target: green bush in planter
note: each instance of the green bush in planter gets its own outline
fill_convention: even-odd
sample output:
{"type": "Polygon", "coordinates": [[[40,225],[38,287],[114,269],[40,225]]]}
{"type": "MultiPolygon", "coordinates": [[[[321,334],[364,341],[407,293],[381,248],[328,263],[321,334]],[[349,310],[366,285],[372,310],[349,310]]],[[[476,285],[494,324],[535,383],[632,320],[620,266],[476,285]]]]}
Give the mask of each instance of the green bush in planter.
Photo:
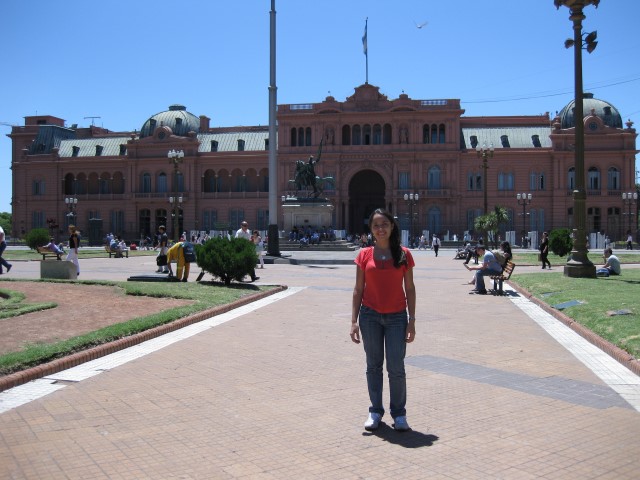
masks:
{"type": "Polygon", "coordinates": [[[196,245],[197,265],[205,271],[222,280],[228,286],[233,279],[239,282],[247,275],[250,275],[254,270],[257,260],[257,256],[255,246],[251,241],[241,238],[234,238],[230,239],[217,237],[209,240],[201,245],[196,245]]]}
{"type": "Polygon", "coordinates": [[[26,234],[25,239],[26,244],[33,250],[36,250],[38,246],[43,246],[48,244],[49,242],[50,235],[48,230],[44,228],[36,228],[31,230],[26,234]]]}

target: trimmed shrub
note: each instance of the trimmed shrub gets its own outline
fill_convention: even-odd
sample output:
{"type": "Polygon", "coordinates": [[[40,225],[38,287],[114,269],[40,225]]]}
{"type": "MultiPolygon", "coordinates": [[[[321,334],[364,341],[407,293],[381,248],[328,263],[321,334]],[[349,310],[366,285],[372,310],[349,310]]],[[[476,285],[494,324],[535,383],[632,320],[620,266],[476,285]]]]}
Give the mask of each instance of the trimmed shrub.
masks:
{"type": "Polygon", "coordinates": [[[48,244],[50,236],[48,229],[42,228],[38,228],[30,230],[26,235],[25,240],[26,244],[33,250],[36,250],[38,246],[43,246],[48,244]]]}
{"type": "Polygon", "coordinates": [[[254,270],[257,260],[257,256],[255,246],[252,242],[243,238],[234,238],[230,239],[217,237],[209,240],[201,245],[196,245],[197,265],[205,271],[222,280],[227,286],[234,280],[241,282],[244,277],[251,274],[254,270]]]}
{"type": "Polygon", "coordinates": [[[549,249],[555,254],[561,257],[565,256],[571,252],[573,244],[571,237],[571,232],[567,229],[558,229],[550,231],[549,240],[549,249]]]}

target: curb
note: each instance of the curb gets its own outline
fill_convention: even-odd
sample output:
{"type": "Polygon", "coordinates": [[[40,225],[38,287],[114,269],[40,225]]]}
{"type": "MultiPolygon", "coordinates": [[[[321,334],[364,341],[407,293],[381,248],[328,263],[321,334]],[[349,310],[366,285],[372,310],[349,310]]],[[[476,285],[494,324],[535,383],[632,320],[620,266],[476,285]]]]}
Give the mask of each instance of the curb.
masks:
{"type": "Polygon", "coordinates": [[[152,328],[139,333],[78,352],[56,360],[10,374],[0,378],[0,392],[61,371],[130,347],[180,329],[214,316],[219,315],[282,291],[286,290],[287,286],[277,286],[276,288],[246,296],[231,303],[208,309],[163,325],[152,328]]]}
{"type": "Polygon", "coordinates": [[[511,287],[524,297],[544,310],[555,318],[563,323],[586,340],[597,347],[634,373],[640,376],[640,361],[628,353],[612,343],[604,339],[568,316],[536,298],[529,292],[518,285],[508,282],[511,287]]]}

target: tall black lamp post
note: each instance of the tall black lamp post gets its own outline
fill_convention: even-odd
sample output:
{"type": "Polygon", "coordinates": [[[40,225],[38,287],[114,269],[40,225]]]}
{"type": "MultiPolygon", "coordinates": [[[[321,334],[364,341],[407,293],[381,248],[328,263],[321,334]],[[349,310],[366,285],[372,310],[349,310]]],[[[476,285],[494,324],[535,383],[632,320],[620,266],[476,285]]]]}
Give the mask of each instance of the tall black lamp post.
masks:
{"type": "Polygon", "coordinates": [[[410,193],[408,194],[404,194],[404,201],[408,204],[410,211],[409,216],[410,214],[409,244],[410,248],[412,246],[414,237],[413,236],[413,209],[418,203],[419,197],[419,193],[410,193]]]}
{"type": "Polygon", "coordinates": [[[583,12],[585,6],[593,5],[597,8],[600,0],[553,0],[557,9],[564,5],[571,10],[569,19],[573,22],[574,38],[565,40],[565,48],[574,48],[575,86],[574,114],[575,138],[575,176],[576,186],[573,192],[575,228],[573,230],[573,247],[567,263],[564,268],[564,275],[569,277],[594,278],[596,269],[593,263],[589,260],[586,244],[586,198],[584,164],[584,122],[583,101],[582,48],[591,53],[596,47],[597,32],[582,34],[582,21],[586,18],[583,12]]]}
{"type": "Polygon", "coordinates": [[[179,212],[179,208],[183,201],[183,197],[178,195],[178,176],[179,166],[183,161],[184,155],[184,151],[181,150],[177,151],[173,149],[168,152],[169,163],[172,163],[174,167],[174,196],[169,198],[170,203],[172,204],[173,228],[173,239],[176,243],[179,239],[179,223],[178,218],[179,212]]]}
{"type": "MultiPolygon", "coordinates": [[[[523,219],[522,228],[522,237],[524,241],[526,233],[526,206],[531,203],[532,199],[532,193],[518,193],[516,196],[518,205],[521,205],[523,209],[522,215],[523,219]]],[[[525,246],[523,240],[523,249],[525,246]]]]}
{"type": "Polygon", "coordinates": [[[484,209],[484,215],[487,215],[488,211],[488,203],[487,176],[488,162],[488,158],[492,158],[494,154],[494,147],[491,143],[487,148],[486,144],[481,145],[483,146],[478,145],[476,149],[478,157],[482,158],[483,178],[484,209]]]}

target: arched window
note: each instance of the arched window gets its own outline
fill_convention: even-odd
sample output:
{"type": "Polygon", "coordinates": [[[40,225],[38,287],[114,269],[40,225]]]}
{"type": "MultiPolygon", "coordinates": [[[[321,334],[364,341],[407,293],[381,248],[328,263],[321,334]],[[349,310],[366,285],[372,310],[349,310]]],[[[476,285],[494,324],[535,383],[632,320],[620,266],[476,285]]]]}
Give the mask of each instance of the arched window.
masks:
{"type": "Polygon", "coordinates": [[[422,132],[423,139],[423,143],[425,144],[429,144],[430,142],[430,127],[428,124],[424,124],[426,125],[423,125],[423,134],[422,132]]]}
{"type": "Polygon", "coordinates": [[[73,173],[69,173],[65,175],[64,180],[64,194],[67,195],[72,195],[76,194],[75,185],[75,179],[73,173]]]}
{"type": "Polygon", "coordinates": [[[298,140],[297,145],[300,146],[304,146],[304,130],[301,126],[298,130],[298,140]]]}
{"type": "Polygon", "coordinates": [[[312,144],[312,132],[310,127],[307,127],[305,130],[305,141],[304,145],[307,146],[311,146],[312,144]]]}
{"type": "Polygon", "coordinates": [[[380,125],[376,123],[373,127],[373,144],[376,145],[380,145],[382,142],[382,129],[380,125]]]}
{"type": "Polygon", "coordinates": [[[431,166],[428,171],[427,186],[428,190],[437,190],[441,189],[441,169],[437,166],[431,166]]]}
{"type": "Polygon", "coordinates": [[[139,212],[139,229],[142,236],[151,236],[152,232],[151,231],[151,211],[148,209],[141,209],[139,212]]]}
{"type": "Polygon", "coordinates": [[[158,175],[157,180],[156,189],[156,193],[165,193],[168,191],[167,176],[167,175],[163,172],[158,175]]]}
{"type": "Polygon", "coordinates": [[[595,167],[591,167],[588,171],[588,190],[600,190],[600,174],[599,170],[595,167]]]}
{"type": "Polygon", "coordinates": [[[109,174],[105,173],[104,173],[100,176],[99,183],[99,193],[102,194],[107,194],[111,193],[111,179],[109,174]]]}
{"type": "Polygon", "coordinates": [[[342,128],[342,145],[350,145],[351,143],[351,127],[348,125],[344,125],[342,128]]]}
{"type": "Polygon", "coordinates": [[[182,172],[178,171],[176,174],[175,179],[176,180],[175,191],[180,192],[184,192],[185,190],[184,180],[184,176],[182,172]]]}
{"type": "Polygon", "coordinates": [[[431,125],[431,139],[430,143],[434,144],[438,143],[438,129],[436,124],[432,124],[434,125],[431,125]]]}
{"type": "Polygon", "coordinates": [[[430,233],[437,234],[441,232],[442,226],[442,214],[439,208],[434,206],[429,209],[427,213],[427,227],[430,233]]]}
{"type": "Polygon", "coordinates": [[[122,172],[115,172],[112,179],[112,193],[115,194],[124,194],[125,186],[124,176],[123,176],[122,172]]]}
{"type": "Polygon", "coordinates": [[[392,142],[392,126],[389,124],[384,124],[383,129],[383,143],[386,144],[391,144],[392,142]]]}
{"type": "Polygon", "coordinates": [[[293,128],[291,128],[291,132],[290,145],[295,147],[296,145],[297,147],[297,132],[295,127],[293,128]]]}
{"type": "Polygon", "coordinates": [[[362,140],[361,135],[361,129],[360,125],[354,125],[352,129],[352,145],[361,145],[362,140]]]}
{"type": "Polygon", "coordinates": [[[482,176],[481,172],[470,172],[467,176],[467,189],[474,191],[482,191],[482,176]]]}
{"type": "Polygon", "coordinates": [[[140,191],[143,193],[151,193],[151,175],[148,173],[142,173],[141,178],[140,191]]]}
{"type": "Polygon", "coordinates": [[[575,167],[571,167],[568,171],[567,184],[567,188],[571,191],[575,190],[575,167]]]}
{"type": "Polygon", "coordinates": [[[442,144],[446,143],[445,126],[444,124],[440,124],[439,127],[439,138],[438,140],[440,144],[442,144]]]}
{"type": "Polygon", "coordinates": [[[610,190],[616,191],[620,190],[620,171],[614,167],[608,168],[607,189],[610,190]]]}
{"type": "Polygon", "coordinates": [[[215,172],[209,169],[205,171],[203,182],[203,191],[206,193],[212,193],[216,191],[216,179],[215,172]]]}
{"type": "Polygon", "coordinates": [[[371,145],[372,141],[372,134],[371,127],[369,124],[365,124],[363,128],[363,144],[366,145],[371,145]]]}

